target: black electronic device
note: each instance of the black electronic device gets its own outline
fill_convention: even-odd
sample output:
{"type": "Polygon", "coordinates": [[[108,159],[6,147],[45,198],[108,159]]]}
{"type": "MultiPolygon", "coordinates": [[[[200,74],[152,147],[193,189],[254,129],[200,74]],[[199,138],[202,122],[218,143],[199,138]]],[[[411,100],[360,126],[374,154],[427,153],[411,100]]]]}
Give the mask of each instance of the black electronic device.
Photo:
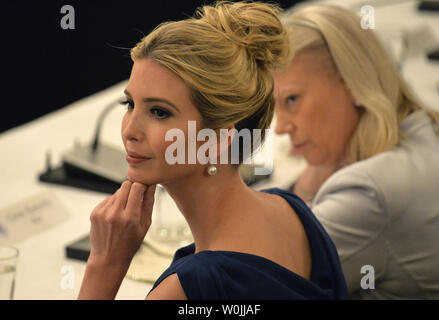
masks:
{"type": "Polygon", "coordinates": [[[88,260],[91,248],[89,235],[87,235],[67,245],[65,249],[65,253],[68,258],[74,259],[82,261],[86,261],[88,260]]]}
{"type": "Polygon", "coordinates": [[[433,50],[427,53],[427,56],[429,60],[439,61],[439,48],[435,50],[433,50]]]}
{"type": "Polygon", "coordinates": [[[435,0],[437,1],[429,0],[431,1],[421,1],[418,6],[418,9],[422,11],[426,11],[439,12],[439,1],[435,0]]]}

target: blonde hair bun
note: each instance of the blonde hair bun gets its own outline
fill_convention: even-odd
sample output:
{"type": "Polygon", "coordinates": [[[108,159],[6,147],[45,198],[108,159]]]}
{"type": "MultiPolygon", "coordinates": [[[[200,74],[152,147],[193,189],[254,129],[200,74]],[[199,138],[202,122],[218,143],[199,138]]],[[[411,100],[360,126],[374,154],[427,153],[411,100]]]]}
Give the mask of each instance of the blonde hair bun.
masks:
{"type": "Polygon", "coordinates": [[[256,2],[240,2],[234,3],[226,1],[219,1],[213,6],[204,6],[197,10],[196,15],[201,23],[206,23],[215,28],[218,32],[218,36],[223,39],[218,39],[219,43],[224,41],[233,43],[239,48],[245,49],[250,56],[263,65],[268,68],[273,68],[285,65],[288,61],[289,56],[288,35],[278,16],[282,9],[276,5],[256,2]]]}

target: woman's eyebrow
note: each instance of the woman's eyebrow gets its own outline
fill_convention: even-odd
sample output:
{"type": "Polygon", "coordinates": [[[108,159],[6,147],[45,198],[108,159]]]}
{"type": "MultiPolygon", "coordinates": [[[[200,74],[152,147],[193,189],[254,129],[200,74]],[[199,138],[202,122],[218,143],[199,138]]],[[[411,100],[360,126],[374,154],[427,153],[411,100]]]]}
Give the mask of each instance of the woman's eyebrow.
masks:
{"type": "MultiPolygon", "coordinates": [[[[177,112],[181,112],[180,111],[174,104],[167,100],[163,98],[153,97],[145,97],[147,98],[142,98],[142,101],[147,103],[154,102],[159,102],[164,103],[175,109],[177,112]]],[[[132,97],[128,90],[124,89],[124,94],[131,98],[133,98],[132,97]]]]}

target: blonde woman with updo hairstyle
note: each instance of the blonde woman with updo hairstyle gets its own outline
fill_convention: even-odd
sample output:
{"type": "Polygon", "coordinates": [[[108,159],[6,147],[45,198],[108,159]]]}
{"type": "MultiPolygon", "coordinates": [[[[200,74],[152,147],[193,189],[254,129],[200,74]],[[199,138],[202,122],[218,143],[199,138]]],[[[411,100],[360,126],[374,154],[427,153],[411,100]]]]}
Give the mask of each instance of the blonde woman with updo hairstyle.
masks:
{"type": "Polygon", "coordinates": [[[292,54],[288,67],[275,72],[276,120],[276,133],[289,135],[292,142],[291,154],[304,157],[307,165],[297,180],[288,188],[307,202],[336,245],[351,298],[366,299],[439,299],[439,192],[439,114],[427,108],[417,99],[399,73],[394,63],[371,29],[361,29],[361,17],[346,9],[331,5],[312,5],[284,14],[282,18],[289,35],[292,54]]]}
{"type": "MultiPolygon", "coordinates": [[[[252,156],[253,149],[236,139],[238,130],[264,130],[269,127],[274,114],[274,80],[271,71],[286,65],[290,55],[288,35],[278,17],[280,10],[277,6],[262,3],[220,2],[215,5],[200,7],[195,17],[181,21],[163,23],[140,41],[131,51],[133,66],[129,81],[125,90],[127,110],[122,122],[122,139],[127,153],[128,179],[115,194],[107,198],[94,209],[91,215],[91,250],[79,295],[80,299],[114,299],[133,257],[150,227],[155,188],[155,184],[161,184],[173,199],[188,223],[195,243],[177,250],[171,264],[156,281],[146,299],[347,299],[347,290],[335,246],[323,228],[302,200],[290,192],[277,188],[256,191],[244,184],[238,170],[244,159],[252,156]],[[208,139],[210,149],[197,139],[193,148],[202,158],[190,163],[190,124],[198,132],[216,132],[215,139],[208,139]],[[224,152],[233,148],[234,144],[239,146],[240,155],[234,160],[233,152],[226,163],[219,161],[224,152]],[[182,148],[174,148],[175,141],[168,140],[170,133],[181,132],[185,142],[182,148]],[[183,150],[183,162],[172,162],[173,156],[183,150]],[[221,130],[235,133],[221,136],[221,130]]],[[[251,143],[263,144],[265,135],[251,143]]]]}

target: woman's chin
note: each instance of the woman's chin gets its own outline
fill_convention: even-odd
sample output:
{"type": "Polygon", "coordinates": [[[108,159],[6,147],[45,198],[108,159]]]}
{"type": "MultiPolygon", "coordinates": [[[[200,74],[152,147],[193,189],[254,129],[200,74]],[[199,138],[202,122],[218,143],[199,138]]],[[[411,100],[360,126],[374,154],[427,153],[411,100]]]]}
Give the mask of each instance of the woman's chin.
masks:
{"type": "Polygon", "coordinates": [[[305,154],[305,159],[307,164],[309,165],[318,167],[319,166],[326,166],[331,165],[335,162],[330,160],[332,159],[328,157],[317,156],[315,155],[310,155],[306,156],[305,154]]]}
{"type": "Polygon", "coordinates": [[[304,157],[307,163],[308,164],[312,166],[317,166],[322,165],[325,163],[325,159],[322,159],[322,157],[311,154],[305,154],[304,157]]]}
{"type": "Polygon", "coordinates": [[[135,171],[137,170],[132,170],[128,169],[127,174],[127,179],[132,182],[137,182],[141,183],[145,185],[158,184],[157,179],[155,179],[149,175],[147,177],[145,173],[137,172],[135,171]]]}

